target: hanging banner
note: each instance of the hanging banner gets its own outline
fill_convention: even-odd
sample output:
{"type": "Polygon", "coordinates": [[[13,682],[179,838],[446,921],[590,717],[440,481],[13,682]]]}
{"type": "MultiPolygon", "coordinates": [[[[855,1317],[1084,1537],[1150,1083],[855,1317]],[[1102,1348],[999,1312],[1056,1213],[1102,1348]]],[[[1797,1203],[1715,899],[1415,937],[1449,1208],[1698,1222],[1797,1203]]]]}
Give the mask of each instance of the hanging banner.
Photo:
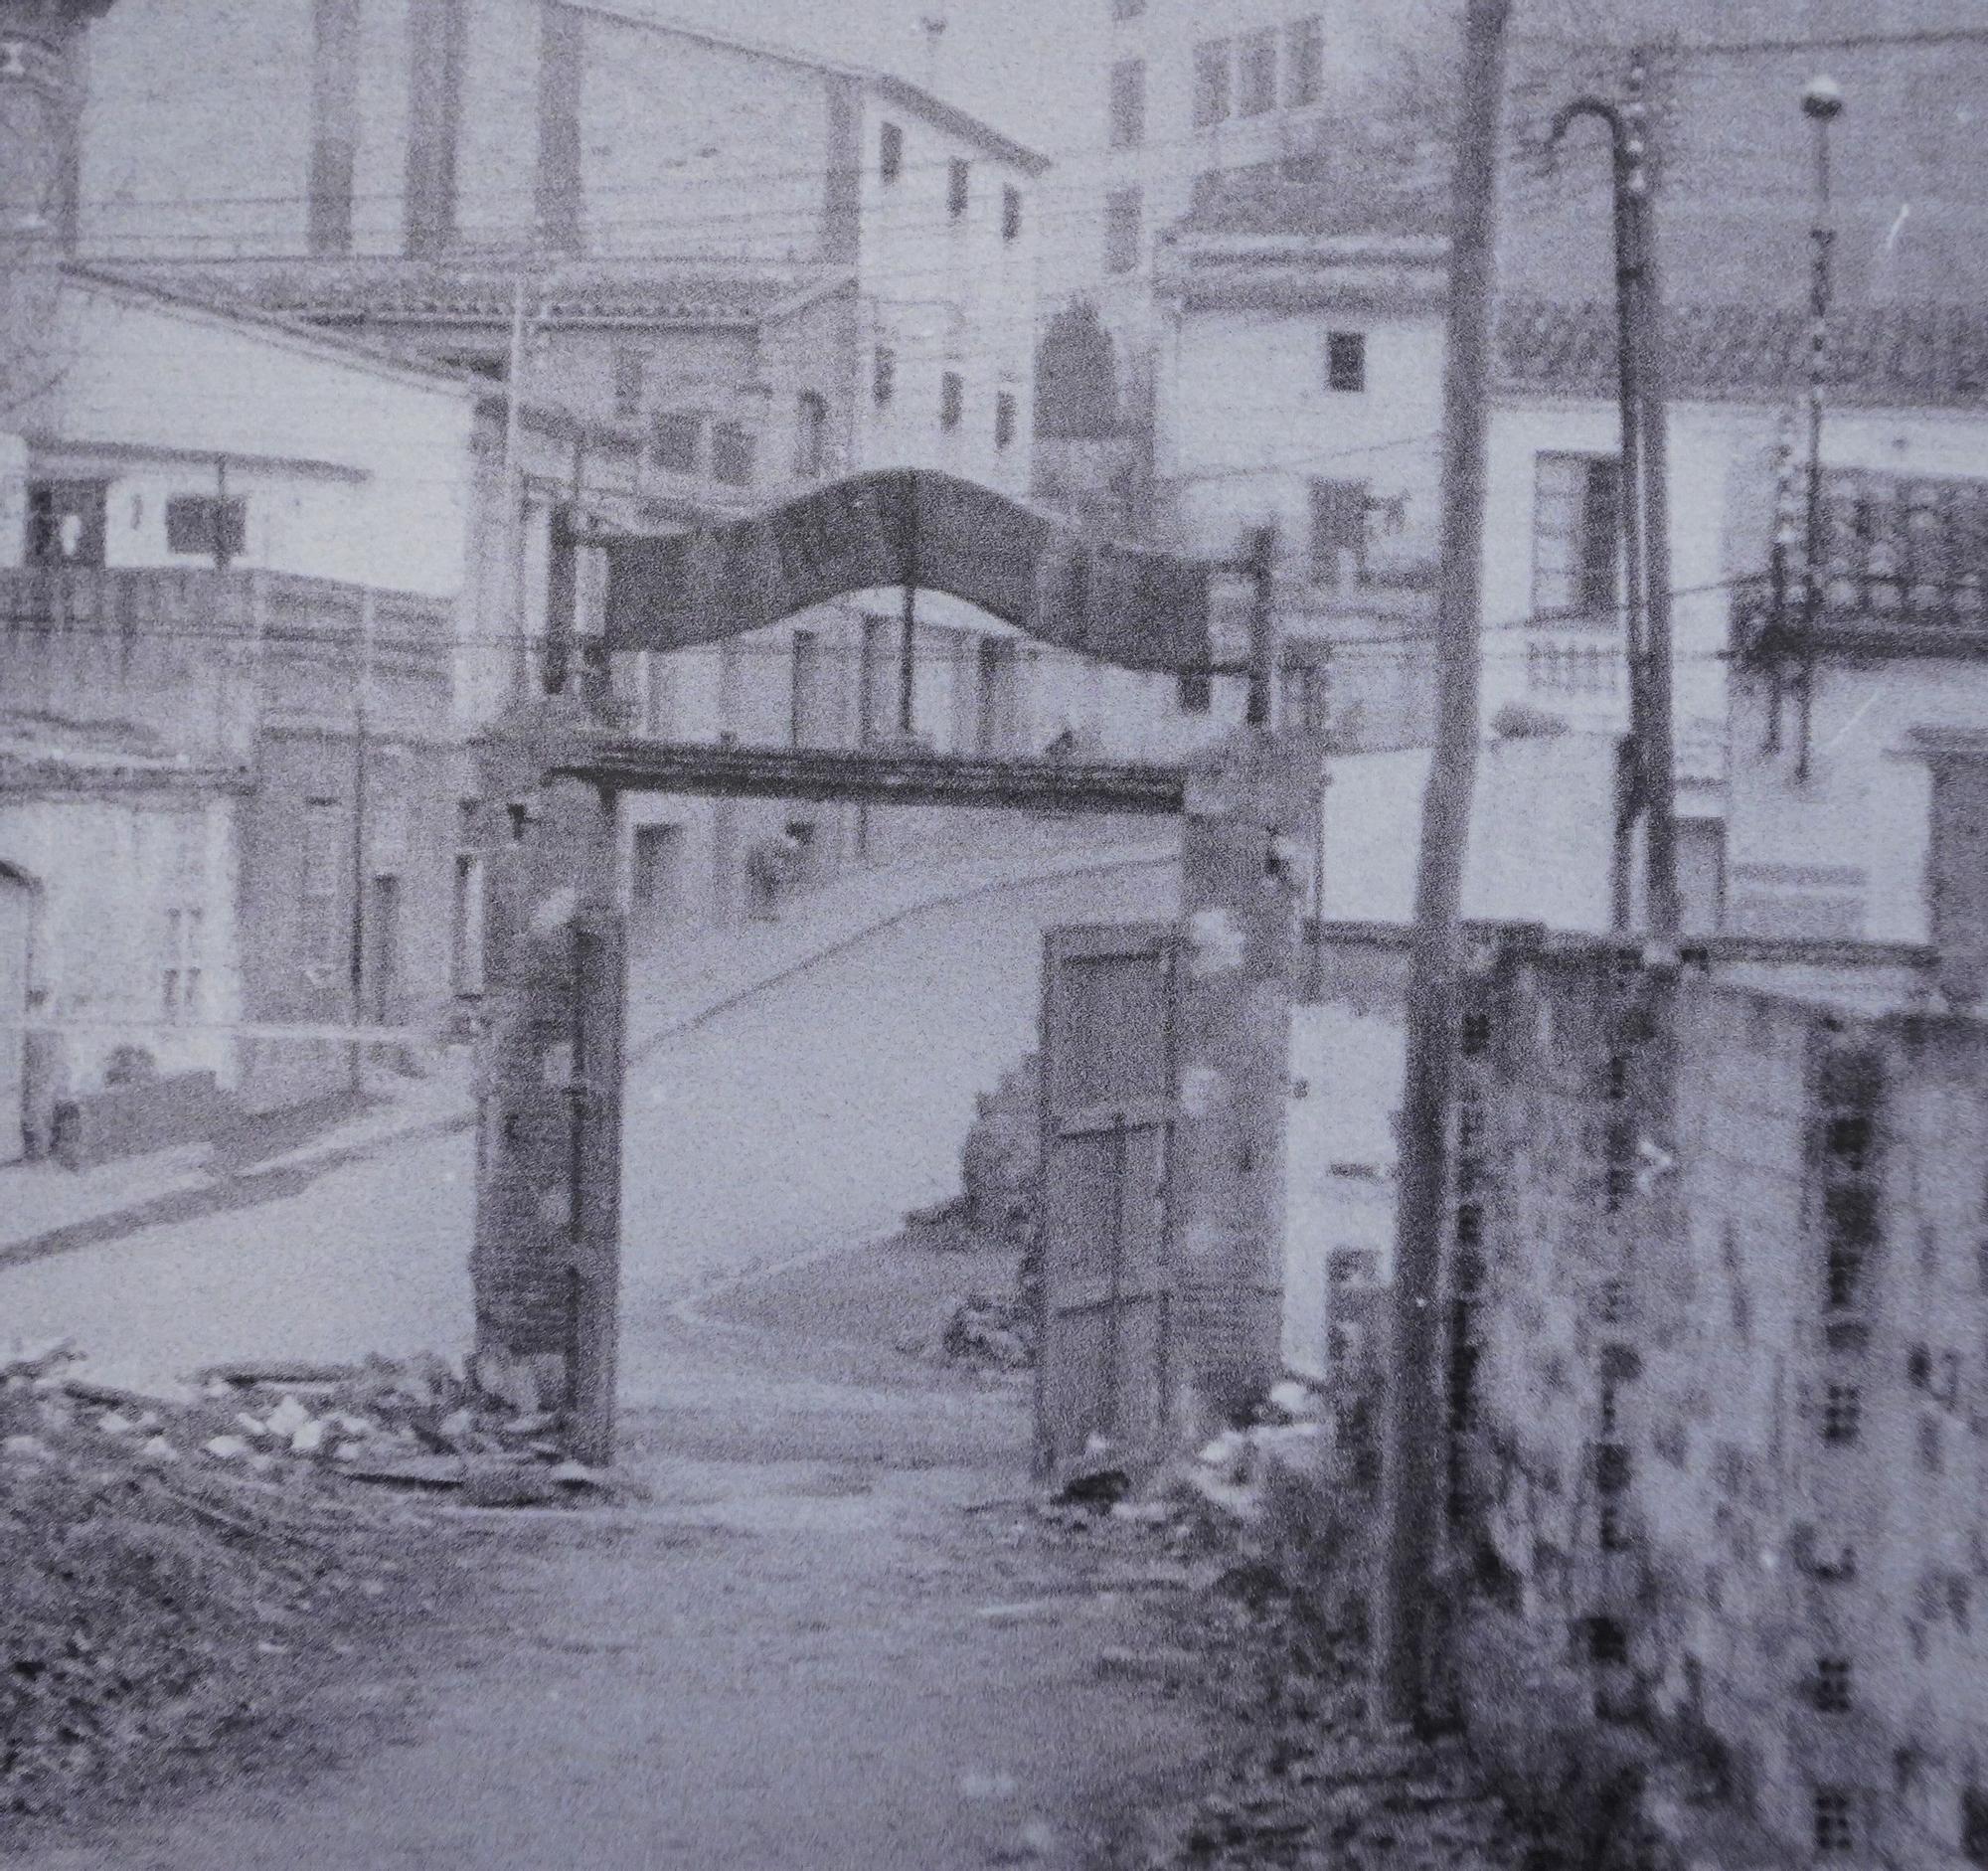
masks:
{"type": "Polygon", "coordinates": [[[1208,665],[1211,568],[1164,554],[1086,540],[1072,526],[974,483],[932,471],[904,469],[857,476],[808,493],[747,519],[667,537],[606,539],[605,643],[610,650],[671,651],[758,629],[839,595],[907,584],[955,596],[1045,641],[1133,669],[1170,673],[1208,665]]]}

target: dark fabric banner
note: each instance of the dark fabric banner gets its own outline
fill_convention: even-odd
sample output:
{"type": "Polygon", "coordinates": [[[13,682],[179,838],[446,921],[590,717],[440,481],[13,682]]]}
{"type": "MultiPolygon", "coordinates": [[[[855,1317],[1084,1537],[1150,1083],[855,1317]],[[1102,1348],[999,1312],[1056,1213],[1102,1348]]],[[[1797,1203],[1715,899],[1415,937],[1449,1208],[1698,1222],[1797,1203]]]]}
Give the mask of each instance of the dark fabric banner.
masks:
{"type": "Polygon", "coordinates": [[[606,540],[605,641],[609,650],[674,650],[761,628],[827,599],[872,588],[911,585],[958,597],[1043,640],[1126,667],[1167,673],[1208,664],[1211,568],[1159,553],[1084,540],[1073,527],[969,481],[925,470],[893,470],[842,480],[745,520],[675,536],[606,540]]]}

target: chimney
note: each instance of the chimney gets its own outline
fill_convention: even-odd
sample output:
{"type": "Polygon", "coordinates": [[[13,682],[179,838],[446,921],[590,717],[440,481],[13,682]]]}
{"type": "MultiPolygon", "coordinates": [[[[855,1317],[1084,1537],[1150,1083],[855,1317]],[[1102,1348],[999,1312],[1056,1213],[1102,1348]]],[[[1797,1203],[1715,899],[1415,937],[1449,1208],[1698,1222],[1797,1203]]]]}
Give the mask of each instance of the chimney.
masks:
{"type": "Polygon", "coordinates": [[[5,426],[5,406],[37,370],[32,355],[45,346],[58,266],[69,240],[69,186],[82,103],[75,49],[86,24],[107,12],[113,0],[0,0],[0,426],[5,426]]]}
{"type": "Polygon", "coordinates": [[[81,102],[73,57],[78,38],[87,22],[106,13],[113,0],[0,0],[0,241],[43,243],[61,238],[64,177],[81,102]]]}

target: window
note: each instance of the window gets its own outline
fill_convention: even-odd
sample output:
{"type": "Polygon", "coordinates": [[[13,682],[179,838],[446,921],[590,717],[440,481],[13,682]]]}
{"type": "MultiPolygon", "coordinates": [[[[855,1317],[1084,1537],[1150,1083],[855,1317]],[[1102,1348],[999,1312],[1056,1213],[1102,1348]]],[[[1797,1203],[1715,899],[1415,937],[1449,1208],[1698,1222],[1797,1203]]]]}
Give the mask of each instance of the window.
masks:
{"type": "Polygon", "coordinates": [[[1231,115],[1231,43],[1226,38],[1203,43],[1196,48],[1193,121],[1196,128],[1208,128],[1226,120],[1231,115]]]}
{"type": "Polygon", "coordinates": [[[963,158],[952,158],[948,166],[948,184],[947,205],[949,218],[956,221],[964,217],[967,211],[970,195],[970,162],[963,158]]]}
{"type": "Polygon", "coordinates": [[[1017,424],[1017,401],[1012,393],[1002,392],[997,395],[995,415],[995,444],[998,449],[1007,449],[1014,441],[1017,424]]]}
{"type": "Polygon", "coordinates": [[[1291,21],[1286,30],[1285,75],[1285,103],[1291,107],[1301,107],[1319,101],[1323,87],[1323,23],[1321,17],[1314,16],[1291,21]]]}
{"type": "Polygon", "coordinates": [[[1363,394],[1367,387],[1366,337],[1364,333],[1334,331],[1327,335],[1327,387],[1332,393],[1363,394]]]}
{"type": "Polygon", "coordinates": [[[879,345],[875,351],[873,365],[873,401],[878,408],[888,407],[894,401],[897,375],[897,356],[894,347],[879,345]]]}
{"type": "Polygon", "coordinates": [[[671,472],[690,474],[697,472],[700,441],[705,418],[696,412],[660,412],[653,418],[651,435],[651,454],[656,466],[671,472]]]}
{"type": "Polygon", "coordinates": [[[302,842],[297,952],[308,965],[329,966],[340,952],[338,903],[343,864],[342,835],[344,812],[338,799],[312,798],[305,802],[302,842]]]}
{"type": "Polygon", "coordinates": [[[1568,454],[1542,453],[1537,460],[1534,535],[1534,608],[1540,614],[1596,614],[1614,611],[1618,596],[1617,538],[1619,503],[1619,467],[1613,459],[1568,454]]]}
{"type": "Polygon", "coordinates": [[[617,418],[626,419],[639,416],[642,404],[646,359],[641,350],[621,349],[614,352],[613,367],[614,374],[613,385],[614,414],[617,418]]]}
{"type": "Polygon", "coordinates": [[[162,977],[162,1013],[167,1024],[189,1024],[199,1019],[202,1011],[203,973],[203,911],[191,907],[167,910],[162,977]]]}
{"type": "Polygon", "coordinates": [[[1249,34],[1242,43],[1238,64],[1238,109],[1241,116],[1264,115],[1276,106],[1276,38],[1273,28],[1249,34]]]}
{"type": "Polygon", "coordinates": [[[178,554],[199,554],[222,562],[242,555],[246,549],[246,502],[237,498],[221,501],[213,496],[171,496],[166,503],[167,549],[178,554]],[[217,514],[220,518],[219,540],[217,536],[217,514]]]}
{"type": "Polygon", "coordinates": [[[1813,1794],[1813,1834],[1816,1852],[1827,1855],[1846,1855],[1854,1850],[1855,1841],[1850,1794],[1844,1789],[1833,1787],[1818,1787],[1813,1794]]]}
{"type": "Polygon", "coordinates": [[[1826,1656],[1818,1659],[1813,1686],[1814,1703],[1819,1712],[1832,1714],[1849,1713],[1853,1706],[1853,1681],[1851,1660],[1842,1657],[1826,1656]]]}
{"type": "Polygon", "coordinates": [[[896,182],[902,174],[904,161],[904,135],[902,126],[894,122],[887,121],[882,124],[880,133],[879,166],[880,179],[887,183],[896,182]]]}
{"type": "Polygon", "coordinates": [[[1139,189],[1113,191],[1106,199],[1105,267],[1111,273],[1125,273],[1137,270],[1141,250],[1142,199],[1139,189]]]}
{"type": "Polygon", "coordinates": [[[755,437],[736,421],[715,425],[712,432],[711,471],[713,478],[726,485],[746,486],[752,483],[754,472],[755,437]]]}
{"type": "Polygon", "coordinates": [[[1822,1423],[1822,1438],[1827,1443],[1840,1446],[1857,1444],[1861,1434],[1861,1391],[1854,1385],[1830,1384],[1825,1389],[1822,1423]]]}
{"type": "Polygon", "coordinates": [[[950,431],[958,427],[963,418],[963,380],[959,372],[945,371],[941,379],[940,424],[942,429],[950,431]]]}
{"type": "Polygon", "coordinates": [[[1110,142],[1113,147],[1123,148],[1139,146],[1145,139],[1145,66],[1142,60],[1133,59],[1115,63],[1110,72],[1110,142]]]}
{"type": "Polygon", "coordinates": [[[1004,242],[1012,243],[1020,238],[1023,226],[1023,197],[1020,189],[1012,185],[1007,185],[1003,193],[1002,236],[1004,242]]]}
{"type": "Polygon", "coordinates": [[[797,420],[796,473],[800,479],[820,478],[827,469],[827,436],[829,412],[826,400],[817,393],[809,392],[800,395],[797,420]]]}
{"type": "Polygon", "coordinates": [[[1317,479],[1311,482],[1311,561],[1313,582],[1332,591],[1366,582],[1368,486],[1363,482],[1317,479]]]}

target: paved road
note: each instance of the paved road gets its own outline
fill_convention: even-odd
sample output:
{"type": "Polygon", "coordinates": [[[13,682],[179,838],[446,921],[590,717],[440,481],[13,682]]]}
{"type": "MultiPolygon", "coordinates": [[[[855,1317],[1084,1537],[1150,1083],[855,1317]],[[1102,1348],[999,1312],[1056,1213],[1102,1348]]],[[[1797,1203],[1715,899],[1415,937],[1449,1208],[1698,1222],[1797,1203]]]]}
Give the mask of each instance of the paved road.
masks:
{"type": "MultiPolygon", "coordinates": [[[[718,1276],[874,1236],[911,1207],[955,1187],[956,1154],[975,1097],[1033,1039],[1041,929],[1061,922],[1120,920],[1168,913],[1176,886],[1169,866],[1026,886],[920,914],[746,1001],[650,1055],[630,1073],[626,1157],[624,1394],[632,1403],[652,1394],[663,1373],[648,1340],[666,1302],[718,1276]]],[[[142,1381],[240,1357],[332,1358],[465,1349],[471,1326],[466,1261],[473,1206],[472,1139],[455,1134],[393,1147],[329,1171],[281,1200],[145,1231],[0,1274],[0,1311],[11,1335],[73,1334],[83,1348],[142,1381]]]]}

